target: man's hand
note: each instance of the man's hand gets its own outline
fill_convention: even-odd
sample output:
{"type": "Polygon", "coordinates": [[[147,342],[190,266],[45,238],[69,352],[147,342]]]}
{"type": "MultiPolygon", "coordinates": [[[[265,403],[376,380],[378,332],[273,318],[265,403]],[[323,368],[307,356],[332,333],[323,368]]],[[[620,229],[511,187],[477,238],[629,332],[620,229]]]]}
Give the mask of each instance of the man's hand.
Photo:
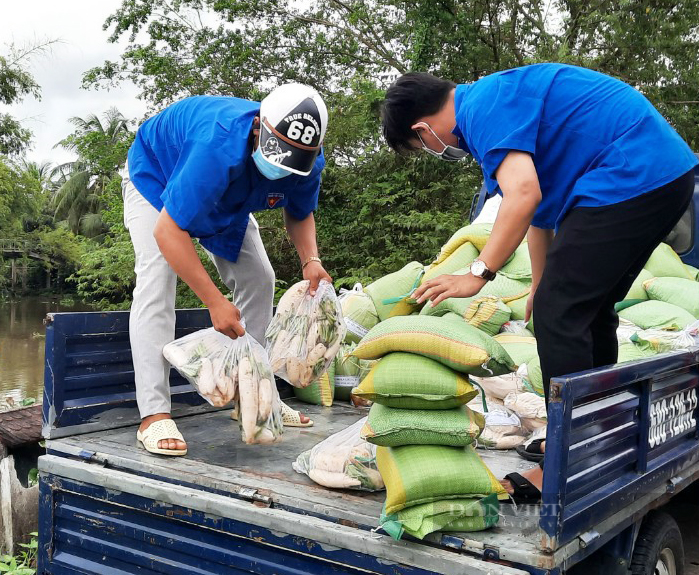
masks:
{"type": "Polygon", "coordinates": [[[332,284],[332,279],[320,262],[314,261],[310,261],[303,270],[303,278],[310,281],[310,294],[314,296],[321,280],[325,280],[332,284]]]}
{"type": "Polygon", "coordinates": [[[209,311],[213,326],[215,330],[233,339],[245,335],[245,330],[241,322],[241,317],[239,309],[232,303],[226,299],[222,298],[216,302],[213,306],[209,307],[209,311]]]}
{"type": "Polygon", "coordinates": [[[531,292],[527,300],[525,310],[525,318],[524,318],[526,322],[529,322],[531,318],[533,309],[534,293],[535,292],[531,292]]]}
{"type": "Polygon", "coordinates": [[[484,286],[487,282],[487,280],[474,276],[470,273],[465,275],[441,275],[424,283],[414,292],[413,297],[420,303],[431,299],[431,306],[436,306],[443,300],[454,297],[459,298],[470,297],[476,295],[484,286]]]}

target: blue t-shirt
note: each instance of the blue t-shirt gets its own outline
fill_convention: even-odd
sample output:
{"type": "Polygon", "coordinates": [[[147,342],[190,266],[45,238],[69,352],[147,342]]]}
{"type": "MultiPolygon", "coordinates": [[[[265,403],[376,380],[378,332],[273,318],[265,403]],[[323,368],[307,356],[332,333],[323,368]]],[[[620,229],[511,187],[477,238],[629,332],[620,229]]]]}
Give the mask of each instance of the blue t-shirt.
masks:
{"type": "Polygon", "coordinates": [[[531,153],[538,175],[543,198],[532,221],[534,227],[557,229],[565,215],[573,208],[611,205],[643,194],[670,182],[687,172],[698,163],[690,148],[645,97],[632,87],[618,80],[588,69],[563,64],[537,64],[492,74],[472,84],[456,86],[455,95],[456,127],[454,132],[464,150],[470,152],[482,167],[488,191],[501,193],[495,178],[496,170],[509,151],[516,150],[531,153]]]}
{"type": "Polygon", "coordinates": [[[175,103],[142,124],[128,153],[129,174],[136,189],[159,211],[164,207],[179,227],[198,239],[207,250],[231,261],[236,261],[245,235],[250,213],[267,209],[285,207],[294,218],[303,219],[317,208],[321,173],[325,163],[322,151],[308,177],[293,174],[278,180],[269,180],[260,174],[253,161],[250,135],[254,117],[259,114],[260,103],[232,97],[214,96],[194,96],[175,103]]]}

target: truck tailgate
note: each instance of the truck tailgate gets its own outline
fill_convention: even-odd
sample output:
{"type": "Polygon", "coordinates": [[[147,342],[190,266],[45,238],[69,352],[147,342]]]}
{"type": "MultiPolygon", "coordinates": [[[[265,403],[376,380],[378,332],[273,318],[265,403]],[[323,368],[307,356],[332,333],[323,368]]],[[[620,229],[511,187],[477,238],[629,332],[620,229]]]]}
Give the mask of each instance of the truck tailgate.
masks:
{"type": "MultiPolygon", "coordinates": [[[[528,517],[530,537],[519,520],[503,520],[503,526],[485,533],[436,536],[423,542],[398,542],[372,531],[377,525],[385,494],[329,490],[321,487],[291,469],[291,462],[301,453],[329,435],[346,427],[366,413],[352,408],[337,405],[332,408],[303,406],[317,424],[312,428],[286,430],[283,442],[273,446],[247,446],[240,442],[238,426],[225,411],[182,417],[177,423],[190,444],[187,458],[152,457],[136,445],[134,428],[123,428],[48,441],[48,456],[40,462],[42,475],[53,488],[54,506],[86,513],[82,501],[90,500],[92,506],[90,524],[95,533],[120,531],[128,515],[111,525],[111,517],[126,505],[145,513],[186,521],[183,516],[200,513],[197,523],[210,520],[224,531],[226,520],[240,521],[247,525],[244,538],[255,533],[259,544],[283,545],[286,549],[300,537],[319,555],[337,557],[350,552],[371,555],[375,560],[371,566],[363,565],[370,572],[383,572],[380,563],[399,564],[409,573],[524,573],[517,569],[483,562],[477,557],[464,554],[464,548],[481,555],[488,548],[510,548],[517,551],[520,558],[537,564],[536,527],[538,517],[528,517]]],[[[84,544],[74,533],[65,549],[84,544]]],[[[498,454],[485,453],[490,465],[497,468],[498,454]]],[[[163,542],[169,541],[166,527],[159,525],[157,531],[163,531],[163,542]]],[[[131,524],[128,537],[132,538],[139,529],[131,524]]],[[[113,552],[94,542],[101,554],[113,552]]],[[[502,454],[508,466],[514,459],[502,454]]],[[[61,529],[58,524],[51,527],[57,534],[61,529]]],[[[71,517],[69,525],[80,520],[71,517]]],[[[338,564],[350,560],[337,558],[338,564]]],[[[134,546],[130,540],[123,548],[134,546]]],[[[348,565],[355,566],[356,556],[348,565]]]]}

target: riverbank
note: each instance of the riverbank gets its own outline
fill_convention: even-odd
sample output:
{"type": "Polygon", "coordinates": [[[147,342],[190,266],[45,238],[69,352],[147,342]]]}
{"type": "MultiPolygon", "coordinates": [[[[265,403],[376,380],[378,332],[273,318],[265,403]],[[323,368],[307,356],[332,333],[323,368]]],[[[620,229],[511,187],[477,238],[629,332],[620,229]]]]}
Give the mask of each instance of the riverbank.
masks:
{"type": "Polygon", "coordinates": [[[72,300],[65,296],[27,296],[7,301],[0,301],[0,374],[0,411],[18,405],[30,398],[40,400],[43,392],[45,330],[43,321],[48,313],[67,311],[89,311],[93,309],[90,305],[72,300]]]}

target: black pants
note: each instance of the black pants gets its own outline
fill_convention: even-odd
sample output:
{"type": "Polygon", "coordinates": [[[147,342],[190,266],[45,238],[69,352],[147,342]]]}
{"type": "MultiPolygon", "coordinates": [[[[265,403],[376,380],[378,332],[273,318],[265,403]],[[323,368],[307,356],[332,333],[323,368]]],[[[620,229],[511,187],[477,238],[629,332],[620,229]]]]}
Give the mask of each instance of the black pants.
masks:
{"type": "Polygon", "coordinates": [[[618,355],[617,335],[618,318],[613,305],[623,299],[655,248],[669,233],[688,207],[694,188],[694,173],[690,171],[672,182],[643,195],[611,206],[572,209],[563,221],[548,252],[543,276],[534,298],[533,316],[547,404],[551,378],[616,363],[618,355]]]}

